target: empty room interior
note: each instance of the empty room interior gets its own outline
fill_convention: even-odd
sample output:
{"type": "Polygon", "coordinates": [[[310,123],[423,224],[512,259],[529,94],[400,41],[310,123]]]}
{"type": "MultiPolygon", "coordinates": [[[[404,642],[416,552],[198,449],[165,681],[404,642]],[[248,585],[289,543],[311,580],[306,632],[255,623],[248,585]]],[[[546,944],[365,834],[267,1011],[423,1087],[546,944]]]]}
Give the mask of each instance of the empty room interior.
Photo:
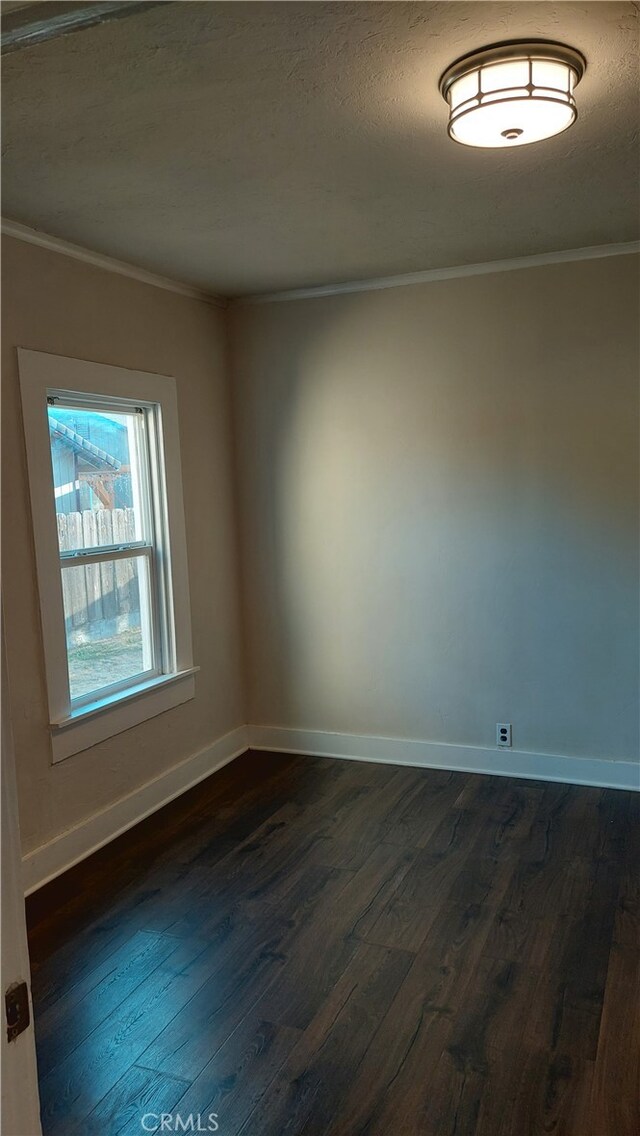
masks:
{"type": "Polygon", "coordinates": [[[637,1136],[640,1047],[640,624],[639,519],[640,257],[639,4],[630,2],[35,2],[2,3],[2,941],[3,951],[2,1108],[4,1136],[129,1136],[184,1132],[245,1136],[637,1136]]]}

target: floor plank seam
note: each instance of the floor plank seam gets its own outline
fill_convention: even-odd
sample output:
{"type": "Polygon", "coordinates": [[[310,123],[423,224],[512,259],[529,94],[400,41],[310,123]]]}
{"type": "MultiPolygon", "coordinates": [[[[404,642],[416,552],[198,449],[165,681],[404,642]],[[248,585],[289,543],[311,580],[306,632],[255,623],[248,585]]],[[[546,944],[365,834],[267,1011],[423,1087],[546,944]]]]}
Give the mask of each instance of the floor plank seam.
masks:
{"type": "Polygon", "coordinates": [[[143,1065],[139,1061],[135,1061],[131,1067],[143,1070],[157,1075],[161,1075],[183,1086],[189,1087],[194,1081],[180,1077],[170,1073],[163,1069],[158,1069],[148,1066],[143,1065]]]}

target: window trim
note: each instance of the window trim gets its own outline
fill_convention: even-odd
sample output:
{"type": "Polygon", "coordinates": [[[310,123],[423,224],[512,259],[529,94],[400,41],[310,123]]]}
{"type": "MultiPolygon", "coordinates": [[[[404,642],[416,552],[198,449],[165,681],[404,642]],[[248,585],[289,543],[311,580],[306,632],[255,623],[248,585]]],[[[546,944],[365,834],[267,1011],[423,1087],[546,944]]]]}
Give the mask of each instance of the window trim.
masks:
{"type": "Polygon", "coordinates": [[[18,348],[18,358],[40,605],[53,758],[54,763],[195,696],[188,573],[177,405],[177,384],[172,377],[18,348]],[[154,424],[154,437],[149,439],[156,459],[151,462],[151,478],[160,470],[159,480],[153,487],[152,499],[162,511],[158,528],[167,534],[168,550],[158,586],[166,589],[161,607],[171,613],[161,638],[170,647],[163,659],[163,672],[125,689],[72,708],[69,699],[60,556],[52,485],[47,400],[49,392],[78,397],[113,399],[121,404],[159,406],[162,413],[148,416],[154,424]]]}

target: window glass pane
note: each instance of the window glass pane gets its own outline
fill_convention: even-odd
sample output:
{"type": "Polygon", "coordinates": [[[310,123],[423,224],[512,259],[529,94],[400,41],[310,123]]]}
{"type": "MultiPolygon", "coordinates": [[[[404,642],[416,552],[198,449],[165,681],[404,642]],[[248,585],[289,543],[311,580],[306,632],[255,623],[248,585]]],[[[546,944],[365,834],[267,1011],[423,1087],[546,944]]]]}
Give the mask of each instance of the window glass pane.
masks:
{"type": "Polygon", "coordinates": [[[113,683],[121,682],[153,669],[153,642],[148,562],[146,555],[121,559],[109,559],[90,565],[71,564],[62,568],[63,595],[71,700],[82,698],[113,683]]]}
{"type": "Polygon", "coordinates": [[[60,552],[145,540],[146,536],[145,508],[144,415],[125,411],[111,412],[102,410],[71,407],[57,401],[48,407],[49,432],[60,552]]]}

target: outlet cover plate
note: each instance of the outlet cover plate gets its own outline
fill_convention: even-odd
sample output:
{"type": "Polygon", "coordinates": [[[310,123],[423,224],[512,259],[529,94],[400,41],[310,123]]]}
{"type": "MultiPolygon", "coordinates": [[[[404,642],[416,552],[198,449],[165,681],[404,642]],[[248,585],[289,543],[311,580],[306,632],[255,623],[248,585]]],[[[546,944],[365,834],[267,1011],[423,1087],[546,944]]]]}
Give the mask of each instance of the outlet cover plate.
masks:
{"type": "Polygon", "coordinates": [[[496,745],[500,748],[510,748],[512,745],[512,727],[511,723],[496,723],[496,745]]]}

